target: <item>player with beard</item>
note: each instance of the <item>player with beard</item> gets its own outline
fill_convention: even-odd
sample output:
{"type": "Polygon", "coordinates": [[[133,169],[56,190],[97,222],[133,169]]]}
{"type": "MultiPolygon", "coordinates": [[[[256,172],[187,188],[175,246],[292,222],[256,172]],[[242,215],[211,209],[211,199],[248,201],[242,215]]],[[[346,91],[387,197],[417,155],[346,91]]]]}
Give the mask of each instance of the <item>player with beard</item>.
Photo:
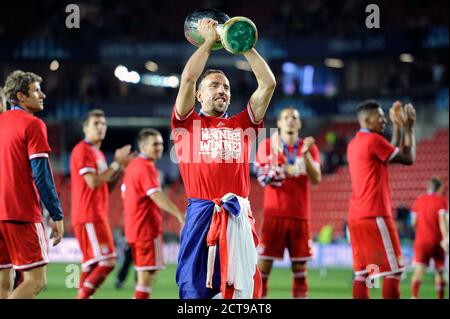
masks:
{"type": "Polygon", "coordinates": [[[261,296],[261,281],[257,263],[256,248],[258,241],[248,199],[250,187],[249,150],[257,135],[257,130],[263,127],[263,119],[276,85],[275,78],[268,65],[254,48],[242,53],[249,63],[258,83],[258,87],[249,100],[244,110],[238,114],[230,117],[227,113],[231,98],[230,82],[222,70],[208,70],[202,74],[214,44],[219,37],[216,30],[217,21],[210,19],[201,19],[199,23],[198,31],[205,41],[193,54],[188,61],[182,73],[180,87],[173,110],[172,127],[180,171],[189,201],[186,216],[186,224],[182,232],[176,279],[180,290],[180,298],[199,298],[204,299],[216,297],[231,298],[257,298],[261,296]],[[200,113],[195,111],[196,99],[201,105],[200,113]]]}

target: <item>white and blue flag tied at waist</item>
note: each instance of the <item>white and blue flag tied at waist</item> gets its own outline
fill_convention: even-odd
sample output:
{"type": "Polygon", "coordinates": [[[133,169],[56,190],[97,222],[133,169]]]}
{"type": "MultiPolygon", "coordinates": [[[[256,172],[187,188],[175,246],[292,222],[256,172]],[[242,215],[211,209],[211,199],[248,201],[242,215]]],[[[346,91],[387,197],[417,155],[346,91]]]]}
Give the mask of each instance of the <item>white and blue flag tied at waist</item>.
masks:
{"type": "Polygon", "coordinates": [[[221,266],[227,268],[226,283],[234,287],[233,298],[239,298],[252,299],[254,285],[253,278],[257,265],[257,254],[252,233],[252,227],[248,215],[250,208],[249,201],[229,192],[218,201],[207,200],[191,198],[188,205],[185,225],[182,231],[176,279],[179,289],[179,295],[181,299],[209,299],[219,294],[221,285],[226,278],[221,278],[221,266]],[[218,246],[207,247],[207,237],[214,215],[221,212],[223,207],[227,213],[227,223],[226,235],[227,253],[226,260],[220,260],[218,246]]]}

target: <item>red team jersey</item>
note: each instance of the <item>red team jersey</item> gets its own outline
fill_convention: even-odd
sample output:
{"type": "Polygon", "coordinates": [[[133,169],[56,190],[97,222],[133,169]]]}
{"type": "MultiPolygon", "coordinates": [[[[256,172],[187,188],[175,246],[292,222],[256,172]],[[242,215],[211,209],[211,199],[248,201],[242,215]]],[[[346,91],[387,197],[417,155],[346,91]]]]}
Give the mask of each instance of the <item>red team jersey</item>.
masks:
{"type": "Polygon", "coordinates": [[[50,148],[47,139],[47,133],[46,126],[42,120],[22,110],[11,110],[0,115],[0,126],[2,129],[0,133],[0,152],[1,156],[0,165],[0,221],[16,221],[37,223],[42,222],[42,212],[40,204],[40,198],[34,183],[30,162],[34,158],[44,157],[48,158],[50,152],[50,148]]]}
{"type": "Polygon", "coordinates": [[[157,170],[154,162],[146,158],[142,155],[140,155],[132,160],[126,168],[121,189],[124,206],[124,224],[126,240],[129,243],[134,243],[138,241],[147,241],[153,239],[162,233],[162,217],[160,209],[150,197],[154,192],[161,191],[161,188],[157,170]]]}
{"type": "MultiPolygon", "coordinates": [[[[281,186],[277,186],[267,185],[264,189],[264,216],[285,217],[301,219],[310,219],[310,185],[303,156],[300,151],[303,145],[303,140],[300,139],[297,155],[297,160],[300,164],[300,175],[296,177],[287,177],[281,186]]],[[[260,165],[264,165],[269,162],[269,156],[273,151],[271,145],[270,139],[265,139],[260,145],[258,149],[257,161],[260,165]]],[[[317,146],[313,145],[310,151],[312,157],[314,161],[320,164],[320,155],[317,146]]],[[[291,156],[293,156],[294,146],[288,146],[288,150],[291,156]]],[[[284,160],[280,158],[277,162],[284,165],[284,160]]]]}
{"type": "Polygon", "coordinates": [[[438,245],[442,239],[442,236],[439,225],[439,214],[444,214],[448,212],[448,205],[445,197],[437,194],[424,194],[417,198],[412,208],[412,212],[416,214],[417,218],[416,238],[416,242],[432,245],[438,245]]]}
{"type": "Polygon", "coordinates": [[[106,182],[94,190],[89,188],[83,177],[84,174],[91,173],[101,174],[108,169],[107,163],[104,155],[102,151],[87,141],[83,140],[76,145],[73,149],[70,162],[72,203],[71,208],[71,217],[72,225],[77,225],[85,223],[101,221],[108,221],[108,186],[106,182]]]}
{"type": "Polygon", "coordinates": [[[196,198],[210,200],[221,197],[230,192],[245,198],[249,196],[250,186],[249,149],[257,136],[257,129],[263,127],[263,121],[256,123],[249,102],[247,108],[238,114],[229,118],[200,115],[192,109],[184,118],[180,118],[174,106],[172,117],[172,127],[180,171],[186,190],[187,198],[196,198]]]}
{"type": "Polygon", "coordinates": [[[392,212],[388,176],[388,169],[387,164],[390,159],[394,157],[398,150],[393,146],[382,136],[376,133],[363,131],[359,131],[349,144],[347,150],[347,155],[352,185],[352,195],[350,200],[348,220],[383,216],[388,217],[392,217],[392,212]]]}

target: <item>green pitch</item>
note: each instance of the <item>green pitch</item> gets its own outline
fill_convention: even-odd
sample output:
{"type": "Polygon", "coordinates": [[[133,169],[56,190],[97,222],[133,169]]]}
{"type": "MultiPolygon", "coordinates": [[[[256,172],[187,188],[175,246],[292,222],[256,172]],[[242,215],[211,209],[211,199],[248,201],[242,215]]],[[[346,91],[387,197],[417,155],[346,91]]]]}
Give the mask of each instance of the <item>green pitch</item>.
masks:
{"type": "MultiPolygon", "coordinates": [[[[351,298],[351,289],[352,273],[351,269],[331,268],[333,269],[309,269],[308,274],[311,299],[347,299],[351,298]]],[[[76,289],[66,287],[66,283],[70,284],[72,283],[70,271],[66,271],[68,264],[54,264],[48,265],[48,283],[46,289],[40,294],[38,298],[72,299],[76,297],[76,289]]],[[[178,292],[175,280],[175,265],[168,265],[166,268],[158,273],[153,288],[152,298],[159,299],[178,299],[178,292]]],[[[114,287],[114,283],[117,269],[109,276],[107,280],[94,296],[97,299],[132,299],[134,288],[134,269],[130,268],[129,276],[123,288],[119,290],[114,287]]],[[[281,268],[273,268],[269,283],[269,298],[291,298],[291,289],[292,277],[289,269],[281,268]]],[[[433,275],[428,273],[424,279],[420,292],[421,298],[435,298],[436,294],[434,290],[433,275]]],[[[401,288],[401,297],[409,299],[411,295],[409,286],[412,273],[407,271],[406,277],[402,279],[401,288]]],[[[370,289],[371,297],[377,299],[381,297],[381,288],[370,289]]],[[[448,288],[445,295],[448,299],[448,288]]]]}

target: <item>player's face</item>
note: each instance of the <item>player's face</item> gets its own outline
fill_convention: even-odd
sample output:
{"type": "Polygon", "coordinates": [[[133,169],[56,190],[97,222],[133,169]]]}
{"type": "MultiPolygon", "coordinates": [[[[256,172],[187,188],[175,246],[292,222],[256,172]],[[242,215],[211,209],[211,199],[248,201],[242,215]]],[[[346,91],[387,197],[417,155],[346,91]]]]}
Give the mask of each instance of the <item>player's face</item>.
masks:
{"type": "Polygon", "coordinates": [[[367,127],[372,131],[380,133],[383,132],[386,126],[387,122],[387,120],[381,107],[376,110],[376,111],[372,112],[370,116],[368,118],[368,123],[367,127]]]}
{"type": "Polygon", "coordinates": [[[287,109],[282,111],[280,118],[277,122],[277,125],[281,132],[284,133],[292,134],[299,131],[301,128],[301,124],[300,115],[298,111],[296,110],[287,109]]]}
{"type": "Polygon", "coordinates": [[[29,85],[28,95],[22,94],[18,94],[19,104],[27,110],[28,112],[33,113],[44,110],[44,99],[46,98],[45,94],[41,91],[40,82],[34,82],[29,85]]]}
{"type": "Polygon", "coordinates": [[[148,157],[154,160],[157,160],[161,158],[163,153],[164,148],[164,144],[163,139],[161,135],[156,135],[158,136],[150,136],[142,143],[141,147],[141,151],[148,157]]]}
{"type": "Polygon", "coordinates": [[[100,142],[104,140],[106,133],[107,129],[107,125],[105,117],[99,116],[91,116],[87,124],[83,129],[86,139],[94,143],[100,142]]]}
{"type": "Polygon", "coordinates": [[[224,114],[227,110],[230,103],[231,98],[230,85],[228,79],[220,73],[212,73],[203,79],[197,92],[197,100],[201,103],[203,111],[210,115],[216,116],[220,116],[224,114]]]}

